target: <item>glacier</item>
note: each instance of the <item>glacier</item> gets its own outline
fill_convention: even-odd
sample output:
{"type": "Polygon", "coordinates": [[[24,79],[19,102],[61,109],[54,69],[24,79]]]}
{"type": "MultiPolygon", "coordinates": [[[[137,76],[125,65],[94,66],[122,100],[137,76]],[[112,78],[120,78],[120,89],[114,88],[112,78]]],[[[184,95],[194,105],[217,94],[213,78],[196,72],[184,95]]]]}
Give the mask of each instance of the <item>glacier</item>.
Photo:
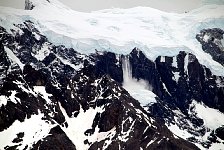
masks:
{"type": "MultiPolygon", "coordinates": [[[[200,63],[210,69],[213,75],[224,76],[224,66],[213,60],[211,56],[203,51],[200,43],[196,40],[195,35],[205,28],[217,28],[224,29],[224,5],[206,5],[186,13],[180,14],[163,12],[152,8],[144,7],[138,7],[127,9],[122,9],[118,8],[95,11],[88,13],[78,12],[73,10],[56,0],[31,0],[35,7],[31,10],[23,10],[4,7],[0,7],[0,26],[6,28],[7,32],[13,35],[23,32],[21,29],[15,26],[29,20],[34,23],[36,28],[48,39],[49,43],[41,46],[41,49],[32,49],[32,55],[39,61],[43,61],[51,52],[52,45],[58,46],[63,45],[68,48],[72,48],[79,53],[80,57],[84,59],[86,54],[89,56],[106,52],[114,52],[117,58],[116,66],[123,71],[123,81],[122,85],[125,90],[144,107],[159,104],[160,100],[154,92],[149,83],[142,79],[135,79],[132,75],[132,69],[129,61],[130,51],[134,48],[141,50],[148,59],[155,63],[155,69],[157,64],[163,64],[167,65],[168,59],[172,61],[171,67],[178,69],[178,56],[181,52],[185,51],[183,64],[184,70],[189,75],[188,65],[191,61],[190,56],[195,55],[200,63]]],[[[77,149],[88,149],[88,145],[82,143],[86,137],[83,133],[87,129],[91,127],[92,121],[98,112],[101,113],[105,110],[100,107],[93,108],[86,110],[81,107],[79,115],[75,117],[76,110],[69,116],[65,107],[58,101],[59,109],[67,122],[67,126],[60,126],[63,130],[77,147],[77,149]],[[78,120],[81,123],[77,124],[78,120]]],[[[219,118],[224,117],[222,113],[197,101],[193,101],[190,105],[191,110],[188,115],[195,115],[205,121],[201,126],[206,128],[206,132],[203,137],[199,136],[197,140],[205,142],[211,132],[223,124],[224,120],[219,118]]],[[[23,148],[26,144],[30,146],[38,140],[46,136],[54,125],[39,119],[43,116],[41,115],[25,119],[25,123],[14,122],[11,127],[0,134],[2,137],[10,132],[14,131],[15,126],[19,126],[24,130],[25,138],[28,138],[26,134],[24,125],[29,125],[34,120],[41,122],[32,132],[39,132],[41,128],[46,126],[46,130],[40,135],[33,134],[39,138],[27,141],[18,148],[23,148]]],[[[26,92],[44,99],[46,104],[51,104],[54,99],[50,99],[53,95],[47,92],[45,85],[36,85],[31,89],[23,87],[20,81],[13,82],[26,92]]],[[[87,142],[101,141],[105,137],[111,140],[116,133],[116,128],[113,128],[106,132],[99,132],[99,126],[95,133],[87,138],[87,142]]],[[[61,53],[56,55],[56,61],[69,66],[77,72],[85,65],[81,63],[76,64],[72,58],[63,55],[64,48],[61,53]]],[[[196,137],[187,130],[179,128],[185,120],[179,124],[165,124],[177,136],[176,139],[182,138],[188,140],[189,137],[196,137]]],[[[21,62],[13,50],[5,46],[4,48],[11,63],[17,65],[22,71],[25,65],[21,62]]],[[[15,98],[16,91],[12,91],[11,97],[0,96],[0,106],[6,106],[9,101],[15,103],[20,103],[20,99],[15,98]]],[[[178,123],[178,119],[186,117],[180,110],[170,110],[175,114],[173,122],[178,123]]],[[[174,71],[172,79],[177,85],[182,77],[178,71],[174,71]]],[[[126,143],[124,137],[128,137],[132,129],[132,125],[130,125],[130,129],[125,133],[117,138],[126,143]]],[[[136,109],[134,113],[142,119],[145,118],[143,110],[136,109]]],[[[163,88],[170,96],[172,91],[170,87],[166,87],[166,83],[162,83],[163,88]]],[[[102,89],[98,96],[91,103],[95,103],[97,99],[104,99],[102,89]]],[[[209,149],[217,149],[224,144],[214,143],[209,149]]],[[[134,125],[135,123],[131,117],[122,122],[122,128],[127,120],[134,125]]],[[[10,145],[7,140],[11,140],[12,136],[4,140],[4,145],[10,145]]],[[[96,86],[102,79],[98,79],[92,84],[96,86]]],[[[35,39],[41,39],[40,35],[34,33],[35,39]]],[[[216,82],[222,88],[221,77],[220,78],[220,84],[218,78],[216,82]]],[[[155,139],[147,143],[147,147],[156,141],[155,139]]],[[[120,88],[118,91],[118,97],[122,94],[120,88]]],[[[77,84],[85,81],[77,80],[77,84]]],[[[106,77],[105,76],[105,80],[114,80],[106,77]]],[[[204,37],[205,42],[210,37],[204,37]]],[[[111,144],[107,142],[104,148],[111,144]]],[[[113,98],[111,95],[106,98],[113,98]]],[[[201,145],[196,145],[202,149],[201,145]]],[[[223,44],[223,38],[220,43],[223,44]]],[[[71,90],[69,85],[67,89],[71,90]]],[[[188,124],[193,128],[191,123],[188,124]]],[[[73,94],[70,98],[74,98],[73,94]]],[[[116,88],[111,91],[116,91],[116,88]]]]}
{"type": "Polygon", "coordinates": [[[4,7],[0,7],[0,25],[7,27],[7,32],[14,28],[12,24],[19,24],[26,20],[30,20],[36,24],[38,29],[55,45],[64,45],[67,47],[71,47],[80,52],[87,54],[95,52],[95,49],[102,51],[111,51],[120,54],[128,54],[133,47],[136,47],[140,49],[146,54],[149,59],[153,60],[160,55],[169,56],[175,56],[181,51],[191,52],[197,56],[200,63],[210,68],[215,75],[224,75],[224,67],[212,59],[210,55],[206,54],[201,48],[200,43],[196,41],[195,36],[201,30],[205,28],[211,28],[215,27],[223,29],[224,27],[224,5],[205,5],[200,8],[193,10],[188,13],[179,14],[160,11],[149,7],[138,7],[127,9],[122,9],[118,8],[95,11],[88,13],[74,11],[56,0],[52,0],[49,2],[45,0],[31,0],[35,6],[32,10],[22,10],[4,7]]]}

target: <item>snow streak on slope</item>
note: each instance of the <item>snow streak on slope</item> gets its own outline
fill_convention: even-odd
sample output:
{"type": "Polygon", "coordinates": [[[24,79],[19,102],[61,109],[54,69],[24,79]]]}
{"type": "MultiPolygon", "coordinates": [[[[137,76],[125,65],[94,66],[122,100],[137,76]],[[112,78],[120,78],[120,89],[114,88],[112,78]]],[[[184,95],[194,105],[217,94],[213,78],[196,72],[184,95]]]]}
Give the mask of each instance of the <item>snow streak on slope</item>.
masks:
{"type": "Polygon", "coordinates": [[[217,110],[212,108],[207,107],[207,106],[202,103],[199,103],[195,101],[193,101],[191,105],[191,106],[195,112],[196,112],[198,117],[204,120],[204,122],[205,126],[209,128],[210,129],[214,130],[219,127],[223,125],[224,125],[224,114],[217,110]]]}
{"type": "Polygon", "coordinates": [[[48,98],[52,96],[52,94],[48,94],[46,91],[44,86],[35,86],[33,87],[35,92],[39,94],[45,99],[48,104],[52,103],[50,102],[52,101],[48,98]]]}
{"type": "Polygon", "coordinates": [[[13,61],[14,64],[18,64],[21,70],[23,70],[24,64],[21,63],[21,62],[9,48],[6,47],[4,48],[6,52],[8,57],[9,57],[11,61],[13,61]]]}
{"type": "Polygon", "coordinates": [[[26,149],[26,145],[28,149],[32,148],[32,145],[47,136],[50,130],[54,125],[52,125],[41,119],[44,115],[39,112],[39,115],[32,115],[31,118],[27,119],[26,118],[24,122],[20,122],[17,120],[7,129],[1,132],[0,133],[1,140],[0,145],[0,149],[3,150],[5,146],[12,146],[20,144],[22,144],[17,148],[22,149],[26,149]],[[24,137],[23,137],[21,142],[17,143],[12,143],[12,142],[16,137],[17,133],[18,135],[19,133],[24,134],[24,137]]]}
{"type": "MultiPolygon", "coordinates": [[[[66,134],[73,143],[76,146],[77,150],[86,150],[90,147],[89,146],[88,144],[84,144],[84,141],[88,139],[89,142],[94,142],[99,140],[99,141],[106,137],[107,136],[107,132],[98,133],[99,130],[96,130],[93,135],[85,135],[85,131],[92,128],[92,121],[94,120],[96,113],[98,113],[102,112],[102,108],[97,107],[96,109],[90,109],[85,112],[84,112],[82,108],[78,116],[74,118],[70,118],[67,114],[63,107],[62,107],[60,103],[59,104],[60,108],[62,112],[65,117],[67,124],[68,122],[68,127],[62,127],[62,128],[66,134]]],[[[99,129],[98,127],[97,129],[99,129]]]]}
{"type": "Polygon", "coordinates": [[[132,71],[129,59],[129,56],[125,56],[122,60],[123,79],[123,87],[128,91],[131,96],[140,102],[142,106],[146,106],[147,104],[156,103],[156,98],[155,100],[156,95],[151,91],[149,90],[152,90],[150,85],[144,80],[142,80],[142,79],[138,81],[138,80],[133,78],[132,75],[132,71]]]}
{"type": "MultiPolygon", "coordinates": [[[[189,107],[188,114],[190,115],[194,114],[199,118],[203,119],[203,126],[205,129],[205,133],[201,136],[195,134],[183,126],[179,126],[176,124],[169,124],[171,125],[166,124],[170,131],[176,135],[186,140],[193,137],[199,141],[203,143],[209,142],[208,141],[208,139],[211,138],[212,132],[214,132],[217,128],[221,127],[224,123],[224,114],[217,110],[212,108],[210,108],[201,102],[196,102],[198,101],[193,100],[189,107]]],[[[217,142],[218,143],[213,143],[212,142],[211,147],[207,148],[203,147],[199,144],[197,143],[193,143],[196,144],[200,149],[204,150],[205,149],[213,150],[217,150],[221,149],[222,150],[223,145],[222,141],[221,143],[217,142]]],[[[175,122],[180,122],[179,118],[183,118],[184,115],[179,111],[177,110],[172,111],[177,115],[177,116],[174,117],[175,122]],[[178,117],[178,114],[179,115],[181,116],[178,117]]],[[[186,119],[185,121],[187,121],[191,127],[197,130],[201,128],[199,127],[198,129],[186,119]]]]}
{"type": "Polygon", "coordinates": [[[174,56],[183,50],[191,52],[197,56],[201,64],[205,64],[207,66],[217,75],[224,75],[224,67],[212,60],[211,56],[202,51],[200,43],[196,41],[195,36],[202,29],[216,27],[223,29],[224,27],[224,5],[216,5],[204,6],[189,13],[184,14],[166,13],[155,9],[144,7],[139,7],[128,9],[112,9],[97,11],[90,13],[84,13],[73,11],[56,0],[52,0],[49,2],[45,0],[31,0],[36,7],[32,10],[19,10],[1,7],[0,12],[0,25],[8,28],[12,27],[12,23],[20,23],[25,20],[30,20],[38,25],[41,32],[43,32],[52,43],[57,44],[62,44],[67,47],[71,47],[83,53],[87,53],[94,52],[96,48],[101,51],[106,50],[126,54],[135,47],[137,47],[142,50],[150,59],[154,60],[158,55],[174,56]]]}

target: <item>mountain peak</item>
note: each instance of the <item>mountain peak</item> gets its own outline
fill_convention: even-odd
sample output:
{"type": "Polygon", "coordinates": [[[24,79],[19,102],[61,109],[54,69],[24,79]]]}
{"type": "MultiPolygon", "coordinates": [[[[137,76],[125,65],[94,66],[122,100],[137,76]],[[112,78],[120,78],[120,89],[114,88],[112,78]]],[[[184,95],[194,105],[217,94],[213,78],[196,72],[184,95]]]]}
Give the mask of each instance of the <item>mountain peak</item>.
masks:
{"type": "Polygon", "coordinates": [[[28,0],[25,0],[25,10],[31,10],[35,7],[32,2],[33,1],[28,0]]]}
{"type": "Polygon", "coordinates": [[[67,8],[68,10],[67,6],[66,6],[57,0],[25,0],[25,10],[32,10],[36,7],[42,7],[46,6],[44,7],[48,6],[46,7],[50,6],[53,6],[61,8],[64,7],[62,8],[67,8]]]}
{"type": "Polygon", "coordinates": [[[31,10],[35,7],[41,5],[45,5],[51,3],[50,0],[25,0],[25,10],[31,10]]]}

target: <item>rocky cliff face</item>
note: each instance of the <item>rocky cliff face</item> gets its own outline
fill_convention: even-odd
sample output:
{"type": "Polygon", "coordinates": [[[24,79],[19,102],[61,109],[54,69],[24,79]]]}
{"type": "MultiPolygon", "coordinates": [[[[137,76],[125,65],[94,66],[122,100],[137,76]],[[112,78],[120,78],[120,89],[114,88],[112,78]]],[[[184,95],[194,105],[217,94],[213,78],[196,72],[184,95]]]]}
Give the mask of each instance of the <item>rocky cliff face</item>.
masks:
{"type": "MultiPolygon", "coordinates": [[[[26,139],[29,131],[22,132],[18,130],[8,144],[3,146],[6,149],[19,149],[23,148],[46,149],[80,149],[80,144],[89,149],[105,148],[110,149],[117,149],[120,147],[126,149],[139,149],[140,147],[144,149],[171,149],[175,148],[194,149],[198,149],[194,145],[180,138],[176,137],[162,124],[140,106],[139,102],[132,98],[125,89],[121,87],[122,79],[122,70],[120,62],[116,58],[116,54],[106,52],[93,54],[89,56],[80,54],[73,49],[69,49],[62,46],[55,46],[48,42],[46,38],[37,31],[30,21],[16,27],[23,33],[13,32],[15,35],[7,33],[5,29],[1,27],[1,87],[0,91],[2,104],[1,102],[1,132],[8,132],[17,121],[23,123],[32,118],[33,115],[44,115],[41,119],[50,127],[47,133],[40,137],[31,139],[31,142],[26,143],[26,139]],[[81,126],[85,123],[89,125],[88,128],[83,128],[81,133],[75,132],[71,134],[71,130],[74,125],[73,120],[81,126]],[[75,142],[74,137],[80,138],[80,143],[75,142]],[[83,122],[86,118],[90,119],[83,122]]],[[[32,137],[36,137],[39,133],[35,133],[32,137]]]]}
{"type": "Polygon", "coordinates": [[[202,47],[202,48],[205,52],[210,54],[214,60],[215,60],[221,64],[224,65],[224,50],[223,43],[224,45],[223,39],[224,41],[223,37],[224,31],[218,28],[214,28],[212,29],[205,29],[201,31],[201,32],[196,35],[196,39],[201,43],[202,47]]]}
{"type": "MultiPolygon", "coordinates": [[[[34,24],[30,21],[27,21],[22,24],[15,25],[16,30],[12,29],[10,33],[0,26],[0,132],[0,136],[6,135],[10,132],[12,135],[1,145],[5,149],[118,149],[199,149],[194,144],[198,144],[208,148],[214,143],[223,143],[223,127],[211,128],[207,126],[204,119],[197,115],[196,109],[197,103],[202,103],[206,106],[224,112],[224,77],[213,75],[211,71],[200,63],[194,55],[190,53],[182,51],[176,56],[171,57],[165,56],[160,56],[154,61],[147,58],[141,50],[134,48],[128,56],[132,70],[132,77],[138,80],[143,79],[147,84],[151,86],[150,90],[156,95],[156,103],[143,106],[135,99],[122,87],[123,81],[122,59],[126,56],[109,52],[98,52],[88,55],[82,54],[71,48],[67,48],[62,45],[56,46],[49,42],[47,38],[36,29],[34,24]],[[183,130],[191,135],[187,137],[182,137],[176,133],[170,128],[174,126],[183,130]],[[22,129],[32,125],[28,123],[37,120],[35,117],[39,118],[39,122],[36,122],[37,127],[28,130],[22,129]],[[15,126],[20,128],[13,130],[15,126]]],[[[213,48],[221,50],[218,46],[211,43],[207,43],[207,49],[212,53],[213,48]]],[[[221,39],[222,30],[214,29],[209,29],[205,32],[212,31],[217,31],[217,38],[221,39]]],[[[218,60],[221,64],[221,53],[218,60]]]]}

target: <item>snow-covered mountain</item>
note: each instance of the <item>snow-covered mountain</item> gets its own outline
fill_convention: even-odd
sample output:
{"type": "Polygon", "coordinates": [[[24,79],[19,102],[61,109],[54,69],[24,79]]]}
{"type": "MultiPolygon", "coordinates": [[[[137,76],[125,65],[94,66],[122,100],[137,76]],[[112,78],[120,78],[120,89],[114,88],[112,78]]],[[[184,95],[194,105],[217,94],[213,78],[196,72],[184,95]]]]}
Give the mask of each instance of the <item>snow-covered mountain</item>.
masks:
{"type": "Polygon", "coordinates": [[[152,8],[140,7],[128,9],[112,9],[86,13],[77,12],[65,6],[56,0],[26,0],[25,10],[2,7],[0,9],[0,139],[0,149],[75,149],[79,150],[88,149],[212,149],[224,149],[224,45],[223,35],[224,21],[224,5],[208,5],[184,14],[166,13],[152,8]]]}

